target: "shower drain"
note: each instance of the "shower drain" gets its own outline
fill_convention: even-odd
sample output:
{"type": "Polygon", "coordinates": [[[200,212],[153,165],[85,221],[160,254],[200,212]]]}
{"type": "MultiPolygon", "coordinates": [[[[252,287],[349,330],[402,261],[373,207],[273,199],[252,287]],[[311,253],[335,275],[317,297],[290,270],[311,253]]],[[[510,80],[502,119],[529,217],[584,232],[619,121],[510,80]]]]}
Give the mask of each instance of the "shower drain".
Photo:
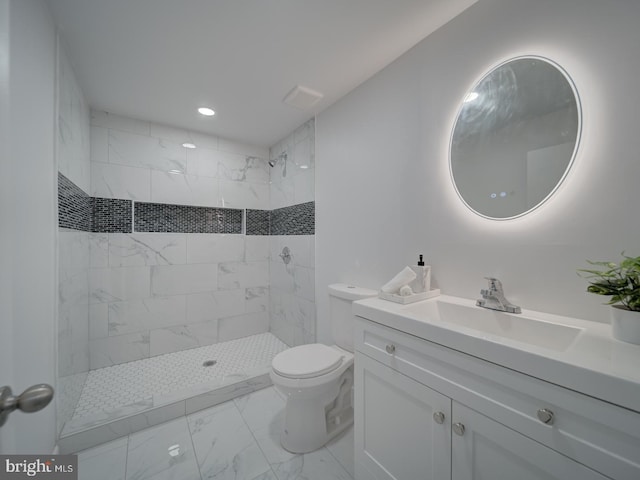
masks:
{"type": "Polygon", "coordinates": [[[206,360],[203,364],[202,363],[203,367],[209,367],[213,366],[218,362],[215,360],[206,360]]]}

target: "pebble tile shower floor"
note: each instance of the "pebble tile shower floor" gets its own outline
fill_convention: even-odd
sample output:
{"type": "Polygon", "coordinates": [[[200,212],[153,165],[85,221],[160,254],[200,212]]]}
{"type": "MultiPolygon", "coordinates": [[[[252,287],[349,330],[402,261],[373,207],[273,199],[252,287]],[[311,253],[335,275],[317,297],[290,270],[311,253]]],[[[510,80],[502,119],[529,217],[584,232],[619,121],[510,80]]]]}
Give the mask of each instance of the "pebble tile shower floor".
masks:
{"type": "Polygon", "coordinates": [[[124,406],[139,402],[155,395],[185,390],[198,385],[210,383],[219,378],[250,371],[262,366],[269,367],[274,356],[288,347],[270,332],[239,339],[122,364],[90,371],[73,416],[73,420],[103,411],[112,411],[124,406]],[[214,366],[203,366],[204,363],[211,360],[217,361],[214,366]]]}

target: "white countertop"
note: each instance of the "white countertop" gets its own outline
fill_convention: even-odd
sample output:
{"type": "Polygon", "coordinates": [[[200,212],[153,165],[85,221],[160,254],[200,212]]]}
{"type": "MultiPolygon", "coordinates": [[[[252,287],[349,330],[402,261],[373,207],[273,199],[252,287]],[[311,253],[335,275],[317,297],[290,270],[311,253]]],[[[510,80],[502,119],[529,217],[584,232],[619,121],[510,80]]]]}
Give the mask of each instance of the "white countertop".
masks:
{"type": "MultiPolygon", "coordinates": [[[[570,344],[548,348],[454,324],[440,318],[438,301],[474,309],[487,310],[476,306],[474,300],[442,295],[435,298],[407,305],[398,304],[378,298],[371,298],[354,302],[353,313],[358,316],[485,360],[629,409],[640,412],[640,346],[618,341],[612,338],[610,325],[522,309],[522,316],[554,324],[560,324],[582,329],[570,344]]],[[[511,315],[501,312],[489,311],[498,318],[511,315]]]]}

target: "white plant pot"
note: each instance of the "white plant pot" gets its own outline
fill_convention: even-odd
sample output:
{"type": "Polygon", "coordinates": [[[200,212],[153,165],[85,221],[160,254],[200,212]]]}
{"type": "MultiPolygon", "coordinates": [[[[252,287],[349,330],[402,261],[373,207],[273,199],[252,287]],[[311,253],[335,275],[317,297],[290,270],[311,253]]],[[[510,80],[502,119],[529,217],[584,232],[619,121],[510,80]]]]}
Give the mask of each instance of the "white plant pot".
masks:
{"type": "Polygon", "coordinates": [[[611,316],[612,334],[615,339],[625,342],[640,345],[640,312],[632,311],[620,306],[612,306],[611,311],[611,316]]]}

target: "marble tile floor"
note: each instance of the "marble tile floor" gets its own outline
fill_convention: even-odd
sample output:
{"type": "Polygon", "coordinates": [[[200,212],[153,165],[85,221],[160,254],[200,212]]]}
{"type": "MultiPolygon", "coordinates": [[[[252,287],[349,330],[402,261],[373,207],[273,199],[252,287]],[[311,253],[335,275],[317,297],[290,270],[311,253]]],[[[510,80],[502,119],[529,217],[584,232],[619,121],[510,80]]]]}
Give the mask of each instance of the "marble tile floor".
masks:
{"type": "Polygon", "coordinates": [[[295,455],[284,450],[279,444],[279,432],[284,411],[285,400],[274,387],[269,387],[201,411],[140,431],[119,439],[78,453],[78,466],[79,480],[289,480],[297,479],[312,480],[351,480],[353,476],[353,428],[348,429],[345,433],[317,451],[302,455],[295,455]]]}

